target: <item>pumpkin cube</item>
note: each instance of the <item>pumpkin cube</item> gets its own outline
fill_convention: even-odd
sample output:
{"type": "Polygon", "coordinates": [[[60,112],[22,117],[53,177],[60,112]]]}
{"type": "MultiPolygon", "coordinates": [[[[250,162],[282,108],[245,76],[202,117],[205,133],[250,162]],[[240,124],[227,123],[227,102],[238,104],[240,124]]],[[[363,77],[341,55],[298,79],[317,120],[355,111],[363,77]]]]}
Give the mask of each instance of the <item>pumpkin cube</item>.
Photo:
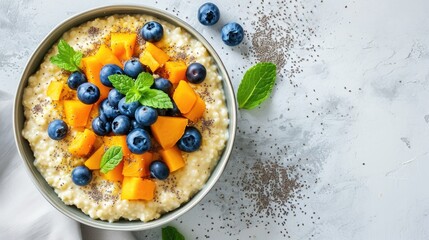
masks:
{"type": "Polygon", "coordinates": [[[131,152],[128,147],[126,141],[126,135],[122,135],[118,136],[109,136],[103,137],[104,145],[107,147],[105,148],[109,148],[113,146],[120,146],[122,149],[123,155],[124,157],[128,157],[131,153],[131,152]]]}
{"type": "Polygon", "coordinates": [[[85,74],[88,81],[89,82],[95,85],[99,88],[100,92],[100,97],[97,103],[98,103],[107,98],[110,88],[102,84],[100,80],[100,71],[103,66],[103,64],[94,56],[89,56],[91,57],[86,57],[81,59],[83,69],[85,74]]]}
{"type": "Polygon", "coordinates": [[[162,147],[163,149],[167,149],[173,147],[176,143],[182,136],[188,123],[188,119],[179,117],[158,116],[157,121],[151,125],[151,130],[154,137],[157,141],[162,147]]]}
{"type": "Polygon", "coordinates": [[[186,114],[189,113],[194,106],[197,100],[198,95],[196,94],[194,90],[186,81],[182,80],[181,80],[175,90],[173,94],[173,99],[182,114],[186,114]]]}
{"type": "Polygon", "coordinates": [[[167,61],[165,64],[165,69],[168,74],[168,78],[173,84],[177,83],[181,80],[185,80],[186,78],[186,73],[187,67],[184,61],[167,61]]]}
{"type": "Polygon", "coordinates": [[[89,115],[91,111],[93,105],[88,105],[83,103],[78,100],[66,100],[62,103],[64,104],[64,108],[67,124],[73,127],[84,127],[87,123],[89,115]]]}
{"type": "Polygon", "coordinates": [[[185,162],[182,156],[182,155],[181,151],[176,147],[178,146],[173,146],[172,148],[166,149],[161,150],[160,153],[164,162],[165,162],[171,172],[173,172],[185,166],[185,162]]]}
{"type": "Polygon", "coordinates": [[[115,168],[110,171],[109,171],[106,173],[105,174],[100,172],[102,177],[107,180],[110,181],[114,182],[117,181],[122,181],[123,179],[122,171],[123,169],[123,161],[121,161],[115,168]]]}
{"type": "Polygon", "coordinates": [[[188,113],[184,114],[184,116],[194,123],[198,121],[203,115],[205,111],[206,107],[205,103],[203,99],[197,95],[197,100],[195,104],[192,109],[188,113]]]}
{"type": "Polygon", "coordinates": [[[122,185],[121,199],[126,200],[147,200],[149,201],[154,199],[155,190],[156,184],[154,181],[148,179],[144,179],[137,177],[124,177],[122,185]]]}
{"type": "Polygon", "coordinates": [[[147,51],[143,51],[143,52],[140,57],[140,62],[144,65],[150,68],[152,72],[154,72],[158,69],[160,65],[156,60],[151,54],[151,53],[147,51]]]}
{"type": "Polygon", "coordinates": [[[88,129],[86,129],[82,132],[77,133],[76,137],[73,139],[68,148],[69,152],[73,155],[83,157],[89,154],[92,148],[92,147],[96,140],[96,136],[95,133],[88,129]]]}
{"type": "Polygon", "coordinates": [[[115,56],[109,47],[104,44],[102,44],[99,48],[95,56],[98,60],[103,66],[109,64],[114,64],[120,66],[122,69],[123,67],[122,62],[115,56]]]}
{"type": "Polygon", "coordinates": [[[113,53],[119,60],[124,61],[128,60],[132,58],[134,52],[135,44],[137,38],[137,34],[135,33],[111,33],[111,48],[113,53]]]}
{"type": "Polygon", "coordinates": [[[98,150],[93,153],[85,162],[84,165],[90,169],[92,170],[96,170],[100,169],[100,166],[101,160],[106,150],[104,145],[102,145],[102,146],[98,148],[98,150]]]}
{"type": "Polygon", "coordinates": [[[57,81],[52,81],[49,85],[47,91],[47,96],[51,98],[51,100],[60,100],[61,94],[65,83],[57,81]]]}
{"type": "Polygon", "coordinates": [[[162,50],[152,43],[150,42],[146,42],[145,47],[145,51],[148,51],[158,63],[161,67],[162,66],[168,61],[170,57],[162,50]]]}
{"type": "Polygon", "coordinates": [[[143,154],[132,154],[131,153],[129,157],[124,158],[124,165],[122,173],[124,176],[133,177],[146,177],[150,175],[150,172],[149,167],[153,159],[152,153],[148,152],[147,152],[143,154]]]}

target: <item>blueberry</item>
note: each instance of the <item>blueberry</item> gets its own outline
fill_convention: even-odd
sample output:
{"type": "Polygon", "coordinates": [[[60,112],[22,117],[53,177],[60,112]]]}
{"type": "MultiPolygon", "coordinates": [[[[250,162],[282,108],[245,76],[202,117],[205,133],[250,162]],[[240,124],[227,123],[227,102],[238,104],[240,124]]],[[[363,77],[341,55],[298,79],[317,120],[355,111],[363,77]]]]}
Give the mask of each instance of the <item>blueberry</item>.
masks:
{"type": "Polygon", "coordinates": [[[170,94],[173,87],[172,83],[168,80],[164,78],[159,78],[155,79],[153,84],[152,87],[154,89],[160,90],[168,94],[170,94]]]}
{"type": "Polygon", "coordinates": [[[200,23],[207,26],[209,25],[213,25],[217,23],[220,17],[220,13],[219,9],[215,4],[208,2],[200,6],[198,13],[198,19],[200,23]]]}
{"type": "Polygon", "coordinates": [[[199,149],[201,145],[202,139],[201,133],[194,127],[186,127],[185,132],[178,142],[177,145],[179,149],[185,152],[193,152],[199,149]]]}
{"type": "Polygon", "coordinates": [[[76,185],[83,186],[88,185],[92,178],[92,172],[85,166],[77,166],[77,167],[73,169],[71,174],[72,180],[76,185]]]}
{"type": "Polygon", "coordinates": [[[181,116],[181,113],[174,101],[172,99],[173,108],[169,109],[167,109],[166,115],[169,116],[181,116]]]}
{"type": "Polygon", "coordinates": [[[77,90],[77,96],[80,101],[86,104],[91,104],[95,103],[99,100],[100,96],[100,92],[98,87],[95,85],[91,83],[87,82],[80,85],[77,90]]]}
{"type": "Polygon", "coordinates": [[[65,138],[67,134],[68,130],[68,127],[66,123],[62,120],[56,119],[58,120],[53,120],[53,121],[49,123],[48,130],[48,135],[51,139],[56,140],[60,140],[65,138]]]}
{"type": "Polygon", "coordinates": [[[121,113],[130,117],[133,118],[136,111],[136,110],[140,105],[140,103],[136,101],[136,102],[127,103],[126,100],[125,96],[124,98],[123,98],[119,101],[118,108],[121,113]]]}
{"type": "Polygon", "coordinates": [[[131,121],[131,130],[138,128],[142,128],[142,129],[146,127],[136,121],[137,120],[133,119],[131,121]]]}
{"type": "Polygon", "coordinates": [[[204,81],[204,80],[206,76],[206,69],[202,64],[198,63],[191,63],[187,68],[186,73],[186,77],[188,80],[190,82],[194,84],[198,84],[204,81]]]}
{"type": "Polygon", "coordinates": [[[115,74],[124,74],[124,71],[118,66],[114,64],[108,64],[104,66],[103,66],[101,70],[100,71],[100,80],[102,84],[108,87],[114,87],[108,78],[108,77],[115,74]]]}
{"type": "Polygon", "coordinates": [[[112,122],[112,130],[115,135],[125,135],[130,131],[131,127],[131,122],[129,117],[125,115],[118,115],[112,122]]]}
{"type": "Polygon", "coordinates": [[[108,95],[108,99],[109,103],[112,107],[116,107],[117,109],[119,101],[124,97],[125,97],[124,95],[120,93],[117,89],[111,89],[108,95]]]}
{"type": "Polygon", "coordinates": [[[130,77],[136,79],[139,74],[145,71],[145,69],[138,59],[133,59],[126,61],[124,65],[124,73],[130,77]]]}
{"type": "Polygon", "coordinates": [[[86,82],[87,82],[87,80],[84,74],[78,71],[74,71],[68,78],[67,81],[68,87],[74,90],[75,90],[82,84],[86,82]]]}
{"type": "Polygon", "coordinates": [[[131,152],[137,154],[141,154],[149,150],[151,146],[151,142],[149,133],[145,130],[140,128],[137,128],[133,130],[127,135],[126,141],[128,147],[131,152]]]}
{"type": "Polygon", "coordinates": [[[150,165],[150,173],[151,177],[161,180],[166,180],[169,175],[170,172],[168,167],[164,162],[157,160],[155,161],[153,161],[150,165]]]}
{"type": "Polygon", "coordinates": [[[244,37],[244,31],[240,24],[239,24],[235,22],[230,22],[223,26],[221,32],[221,36],[224,43],[229,46],[235,46],[241,43],[244,37]]]}
{"type": "Polygon", "coordinates": [[[121,114],[121,113],[118,108],[112,107],[109,102],[108,99],[104,99],[100,105],[99,112],[100,112],[100,116],[103,115],[109,120],[113,120],[113,119],[121,114]]]}
{"type": "Polygon", "coordinates": [[[155,21],[149,21],[151,22],[148,22],[141,28],[140,32],[140,36],[145,40],[149,42],[156,42],[162,39],[163,35],[163,28],[161,24],[155,21]]]}
{"type": "Polygon", "coordinates": [[[100,136],[104,136],[110,133],[112,129],[111,127],[111,123],[103,116],[105,115],[101,115],[93,119],[92,124],[92,128],[94,132],[95,133],[100,136]]]}
{"type": "Polygon", "coordinates": [[[158,115],[157,111],[153,108],[146,106],[140,106],[135,112],[135,119],[138,123],[143,125],[144,126],[149,126],[156,122],[158,115]]]}

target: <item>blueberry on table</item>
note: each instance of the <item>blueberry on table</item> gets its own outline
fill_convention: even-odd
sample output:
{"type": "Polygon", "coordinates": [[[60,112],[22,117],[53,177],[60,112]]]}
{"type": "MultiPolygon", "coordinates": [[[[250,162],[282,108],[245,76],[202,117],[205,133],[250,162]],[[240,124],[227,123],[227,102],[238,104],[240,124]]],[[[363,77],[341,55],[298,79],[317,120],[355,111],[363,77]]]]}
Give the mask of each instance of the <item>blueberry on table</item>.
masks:
{"type": "Polygon", "coordinates": [[[137,128],[133,130],[127,135],[126,141],[128,147],[131,152],[137,154],[141,154],[149,150],[151,146],[151,142],[149,133],[145,130],[140,128],[137,128]]]}
{"type": "Polygon", "coordinates": [[[198,19],[200,23],[207,26],[216,24],[220,18],[220,13],[219,8],[214,4],[209,2],[202,5],[201,6],[198,11],[198,19]]]}
{"type": "Polygon", "coordinates": [[[58,120],[53,120],[53,121],[49,123],[48,130],[48,135],[51,139],[56,140],[60,140],[65,138],[67,134],[68,130],[68,127],[66,123],[62,120],[56,119],[58,120]]]}
{"type": "Polygon", "coordinates": [[[170,94],[173,87],[172,83],[168,80],[164,78],[159,78],[155,79],[153,84],[152,87],[154,89],[160,90],[168,94],[170,94]]]}
{"type": "Polygon", "coordinates": [[[156,122],[157,118],[158,118],[158,114],[156,109],[146,106],[140,106],[135,112],[135,120],[140,124],[144,126],[149,126],[156,122]]]}
{"type": "Polygon", "coordinates": [[[198,84],[204,81],[204,80],[206,76],[206,69],[202,64],[198,63],[191,63],[187,68],[186,73],[186,77],[188,80],[190,82],[194,84],[198,84]]]}
{"type": "Polygon", "coordinates": [[[170,172],[168,167],[164,162],[157,160],[155,161],[153,161],[150,165],[150,173],[151,177],[161,180],[166,180],[169,175],[170,172]]]}
{"type": "Polygon", "coordinates": [[[87,82],[80,85],[77,90],[77,96],[80,101],[86,104],[91,104],[95,103],[99,100],[100,96],[100,92],[98,87],[91,83],[87,82]]]}
{"type": "Polygon", "coordinates": [[[130,131],[131,127],[131,121],[129,117],[125,115],[118,115],[112,122],[112,130],[115,135],[125,135],[130,131]]]}
{"type": "Polygon", "coordinates": [[[89,184],[92,178],[92,172],[85,166],[78,166],[72,170],[72,180],[74,183],[75,184],[79,186],[84,186],[89,184]]]}
{"type": "Polygon", "coordinates": [[[124,65],[124,73],[130,77],[136,79],[139,74],[145,71],[145,68],[142,64],[138,59],[132,59],[127,61],[126,61],[124,65]]]}
{"type": "Polygon", "coordinates": [[[163,35],[163,28],[161,24],[155,21],[149,21],[151,22],[147,22],[141,29],[139,35],[145,40],[149,42],[156,42],[162,39],[163,35]]]}
{"type": "Polygon", "coordinates": [[[202,139],[201,133],[194,127],[187,127],[183,135],[179,140],[177,144],[178,148],[183,151],[186,152],[193,152],[199,149],[201,145],[202,139]]]}
{"type": "Polygon", "coordinates": [[[113,86],[108,77],[115,74],[124,74],[124,71],[118,66],[114,64],[106,64],[108,65],[104,65],[100,71],[100,80],[102,84],[108,87],[113,87],[113,86]]]}
{"type": "Polygon", "coordinates": [[[141,106],[139,102],[136,102],[138,101],[128,103],[126,102],[126,98],[124,97],[119,101],[118,108],[121,113],[128,116],[129,117],[133,118],[136,111],[136,109],[140,106],[141,106]]]}
{"type": "Polygon", "coordinates": [[[221,32],[221,36],[224,43],[229,46],[235,46],[241,43],[244,37],[244,31],[241,25],[235,22],[230,22],[223,26],[221,32]]]}
{"type": "Polygon", "coordinates": [[[70,88],[74,90],[75,90],[82,84],[86,82],[87,82],[87,80],[84,74],[78,71],[76,71],[71,74],[70,75],[67,80],[67,83],[69,87],[70,88]]]}
{"type": "Polygon", "coordinates": [[[118,108],[111,106],[109,101],[107,100],[109,99],[106,99],[102,101],[99,108],[100,116],[102,115],[109,120],[113,120],[113,119],[121,114],[121,113],[118,108]]]}
{"type": "Polygon", "coordinates": [[[108,95],[108,99],[109,103],[112,107],[118,107],[118,104],[121,99],[125,96],[116,89],[111,89],[108,95]]]}
{"type": "Polygon", "coordinates": [[[112,129],[111,128],[111,123],[103,116],[105,115],[101,115],[93,119],[92,124],[92,128],[95,134],[96,134],[99,136],[104,136],[110,133],[112,129]]]}

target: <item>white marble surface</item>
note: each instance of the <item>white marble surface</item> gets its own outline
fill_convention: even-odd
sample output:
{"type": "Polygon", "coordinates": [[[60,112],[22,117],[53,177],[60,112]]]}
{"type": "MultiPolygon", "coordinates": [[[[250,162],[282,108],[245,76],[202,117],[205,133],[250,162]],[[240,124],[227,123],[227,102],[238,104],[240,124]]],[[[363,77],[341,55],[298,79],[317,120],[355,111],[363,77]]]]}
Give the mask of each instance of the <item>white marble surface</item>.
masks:
{"type": "MultiPolygon", "coordinates": [[[[205,1],[127,1],[126,3],[145,4],[169,11],[199,30],[213,45],[223,59],[237,90],[243,71],[258,59],[252,50],[252,33],[264,27],[256,23],[261,11],[268,14],[270,10],[293,16],[285,20],[277,19],[280,25],[296,31],[289,34],[295,43],[284,55],[287,63],[280,72],[288,75],[291,65],[302,71],[291,76],[280,76],[272,97],[259,108],[250,111],[240,110],[239,115],[237,143],[229,164],[220,181],[201,204],[171,224],[179,228],[188,239],[264,239],[283,239],[289,237],[293,239],[429,239],[429,191],[426,184],[429,180],[429,37],[429,2],[423,0],[333,1],[292,0],[280,3],[265,1],[220,1],[215,1],[221,10],[222,22],[235,21],[242,23],[249,34],[245,44],[237,48],[224,47],[219,36],[220,23],[212,27],[201,26],[195,18],[197,7],[205,1]],[[300,185],[293,187],[292,196],[285,196],[271,192],[266,193],[272,210],[255,211],[259,206],[244,182],[262,170],[253,167],[259,162],[266,163],[279,162],[300,185]],[[308,28],[315,33],[307,37],[308,28]],[[305,61],[293,63],[301,57],[305,61]]],[[[10,125],[11,102],[22,70],[31,53],[52,27],[73,14],[98,6],[123,3],[118,1],[0,0],[0,81],[2,112],[0,127],[10,125]]],[[[9,171],[17,172],[33,196],[49,214],[62,218],[36,192],[21,168],[22,164],[15,155],[14,162],[0,174],[2,202],[1,211],[10,221],[0,221],[0,236],[40,239],[56,236],[52,228],[44,228],[30,236],[18,231],[18,215],[5,210],[18,195],[8,199],[2,197],[20,189],[4,186],[11,183],[9,171]]],[[[132,234],[136,239],[159,239],[160,228],[132,234]]],[[[1,127],[0,142],[10,142],[12,138],[10,130],[1,127]]],[[[267,189],[286,192],[285,185],[268,182],[267,189]]],[[[28,218],[36,224],[39,216],[36,212],[28,218]]],[[[11,152],[9,145],[1,144],[2,152],[11,152]]],[[[84,238],[93,230],[83,227],[84,238]]],[[[0,160],[4,163],[8,160],[3,153],[0,160]]],[[[275,175],[271,181],[284,181],[275,175]]]]}

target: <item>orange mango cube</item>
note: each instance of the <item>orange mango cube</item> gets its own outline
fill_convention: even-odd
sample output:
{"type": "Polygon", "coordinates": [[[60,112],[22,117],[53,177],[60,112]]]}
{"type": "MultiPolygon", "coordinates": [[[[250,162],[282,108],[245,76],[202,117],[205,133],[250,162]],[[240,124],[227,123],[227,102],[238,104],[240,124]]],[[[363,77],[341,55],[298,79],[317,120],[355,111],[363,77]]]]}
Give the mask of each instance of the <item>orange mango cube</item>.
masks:
{"type": "Polygon", "coordinates": [[[133,55],[136,41],[137,37],[137,33],[111,33],[111,48],[113,53],[119,60],[124,61],[131,59],[133,55]]]}
{"type": "Polygon", "coordinates": [[[183,115],[188,119],[193,122],[197,122],[203,115],[205,111],[206,107],[205,103],[203,99],[197,95],[197,100],[195,104],[192,109],[187,113],[183,115]]]}
{"type": "Polygon", "coordinates": [[[164,162],[165,162],[171,172],[173,172],[185,166],[185,162],[182,156],[182,155],[181,151],[176,147],[178,146],[173,146],[172,148],[166,149],[161,150],[160,153],[164,162]]]}
{"type": "Polygon", "coordinates": [[[156,183],[154,181],[147,179],[143,179],[139,177],[124,177],[122,184],[122,186],[121,199],[126,200],[153,200],[155,192],[156,183]]]}
{"type": "Polygon", "coordinates": [[[149,167],[153,159],[152,153],[148,152],[147,152],[143,154],[132,154],[128,157],[124,158],[124,166],[122,171],[122,175],[129,177],[146,177],[150,175],[150,172],[149,167]]]}
{"type": "Polygon", "coordinates": [[[73,139],[68,148],[69,152],[73,155],[83,157],[89,154],[92,148],[92,147],[96,140],[96,136],[95,133],[88,129],[86,129],[82,132],[77,133],[76,137],[73,139]]]}
{"type": "Polygon", "coordinates": [[[103,154],[104,156],[105,150],[106,150],[104,145],[102,145],[102,146],[98,148],[98,150],[93,153],[85,162],[84,165],[90,169],[91,170],[96,170],[100,169],[100,165],[103,154]]]}
{"type": "Polygon", "coordinates": [[[165,64],[165,70],[167,71],[168,75],[168,80],[170,80],[173,84],[177,83],[181,80],[185,80],[186,78],[186,73],[187,67],[184,61],[167,61],[165,64]]]}
{"type": "Polygon", "coordinates": [[[189,113],[194,106],[197,100],[198,95],[196,94],[194,90],[186,81],[182,80],[180,80],[178,85],[175,90],[173,94],[173,99],[182,114],[186,114],[189,113]]]}
{"type": "Polygon", "coordinates": [[[49,85],[47,91],[47,96],[51,98],[51,100],[60,100],[61,94],[65,83],[57,81],[52,81],[49,85]]]}
{"type": "Polygon", "coordinates": [[[150,68],[152,72],[154,72],[158,69],[160,65],[156,60],[151,54],[151,53],[147,51],[143,51],[143,52],[140,57],[140,62],[144,65],[150,68]]]}
{"type": "Polygon", "coordinates": [[[115,168],[111,170],[104,174],[105,173],[101,173],[101,176],[105,179],[112,182],[117,181],[122,181],[123,179],[122,170],[124,165],[122,160],[115,168]]]}
{"type": "Polygon", "coordinates": [[[86,125],[93,105],[88,105],[83,103],[78,100],[66,100],[63,102],[66,119],[66,121],[70,126],[75,127],[83,127],[86,125]]]}
{"type": "Polygon", "coordinates": [[[146,42],[145,47],[145,51],[148,51],[158,63],[161,67],[162,66],[168,61],[170,57],[162,50],[152,43],[150,42],[146,42]]]}
{"type": "Polygon", "coordinates": [[[163,149],[167,149],[173,147],[176,143],[182,136],[188,123],[188,119],[179,117],[158,116],[158,117],[155,123],[151,125],[152,134],[157,141],[162,147],[163,149]]]}

